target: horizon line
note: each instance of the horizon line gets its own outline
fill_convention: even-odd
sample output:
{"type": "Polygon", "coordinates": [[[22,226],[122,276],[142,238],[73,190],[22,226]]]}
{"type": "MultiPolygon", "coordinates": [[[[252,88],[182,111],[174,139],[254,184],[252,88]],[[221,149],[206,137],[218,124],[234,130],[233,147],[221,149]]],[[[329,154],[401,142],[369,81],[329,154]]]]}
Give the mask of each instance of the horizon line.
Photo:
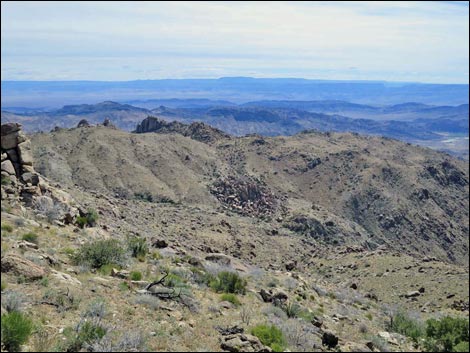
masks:
{"type": "Polygon", "coordinates": [[[421,84],[428,85],[426,84],[439,85],[469,85],[469,83],[442,83],[432,82],[410,81],[396,81],[382,80],[338,79],[321,79],[297,77],[264,77],[242,76],[221,76],[223,77],[193,78],[158,78],[144,79],[122,80],[79,80],[81,79],[73,80],[75,79],[66,80],[0,80],[1,83],[6,82],[79,82],[107,82],[112,83],[146,81],[162,81],[171,80],[175,81],[192,80],[209,80],[238,79],[268,80],[301,80],[308,81],[331,82],[346,82],[369,83],[381,83],[404,84],[421,84]]]}

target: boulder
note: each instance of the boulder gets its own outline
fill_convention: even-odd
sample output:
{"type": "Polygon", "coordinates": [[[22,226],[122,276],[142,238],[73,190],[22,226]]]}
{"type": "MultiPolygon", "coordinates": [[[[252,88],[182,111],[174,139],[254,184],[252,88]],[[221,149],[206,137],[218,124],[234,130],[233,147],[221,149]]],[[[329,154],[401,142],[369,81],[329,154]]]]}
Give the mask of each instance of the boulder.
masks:
{"type": "Polygon", "coordinates": [[[85,127],[89,127],[90,126],[89,122],[85,119],[82,119],[82,121],[81,119],[77,125],[77,128],[85,127]]]}
{"type": "Polygon", "coordinates": [[[324,331],[322,338],[322,344],[326,346],[331,349],[336,347],[338,344],[339,339],[338,338],[335,334],[329,331],[324,331]]]}
{"type": "Polygon", "coordinates": [[[29,140],[26,141],[21,143],[17,146],[19,154],[19,157],[21,164],[26,165],[32,165],[33,163],[33,159],[31,151],[31,145],[29,140]]]}
{"type": "Polygon", "coordinates": [[[263,345],[257,337],[247,334],[240,333],[240,334],[229,335],[221,337],[221,346],[222,350],[230,352],[272,352],[272,349],[263,345]]]}
{"type": "Polygon", "coordinates": [[[18,255],[14,254],[6,254],[1,260],[1,272],[6,273],[12,273],[18,276],[23,276],[29,280],[34,280],[43,278],[46,274],[45,269],[26,259],[18,255]]]}
{"type": "Polygon", "coordinates": [[[418,291],[411,291],[409,292],[404,295],[406,299],[407,298],[411,298],[420,296],[422,294],[418,291]]]}
{"type": "Polygon", "coordinates": [[[7,135],[2,135],[1,138],[1,148],[5,150],[16,148],[18,144],[17,140],[18,138],[18,132],[13,132],[7,135]]]}
{"type": "Polygon", "coordinates": [[[2,162],[1,163],[1,171],[4,172],[5,172],[10,175],[15,175],[15,169],[11,161],[10,160],[6,160],[2,162]]]}
{"type": "Polygon", "coordinates": [[[323,319],[319,317],[315,316],[314,316],[312,320],[311,319],[311,323],[313,324],[313,326],[320,328],[323,324],[323,319]]]}
{"type": "Polygon", "coordinates": [[[285,264],[285,267],[287,271],[291,271],[295,269],[297,265],[297,262],[295,261],[290,261],[285,264]]]}
{"type": "Polygon", "coordinates": [[[37,186],[39,183],[39,177],[37,174],[29,173],[31,172],[27,172],[22,174],[22,179],[25,183],[29,183],[33,185],[33,186],[37,186]]]}
{"type": "Polygon", "coordinates": [[[3,136],[5,136],[18,131],[21,129],[22,125],[18,123],[7,123],[1,125],[1,135],[3,140],[3,136]]]}
{"type": "Polygon", "coordinates": [[[61,282],[72,285],[81,285],[81,282],[77,279],[68,274],[54,270],[52,270],[52,272],[51,276],[54,278],[55,278],[61,282]]]}
{"type": "Polygon", "coordinates": [[[152,241],[152,246],[156,248],[164,248],[168,247],[168,243],[165,240],[161,239],[156,239],[152,241]]]}

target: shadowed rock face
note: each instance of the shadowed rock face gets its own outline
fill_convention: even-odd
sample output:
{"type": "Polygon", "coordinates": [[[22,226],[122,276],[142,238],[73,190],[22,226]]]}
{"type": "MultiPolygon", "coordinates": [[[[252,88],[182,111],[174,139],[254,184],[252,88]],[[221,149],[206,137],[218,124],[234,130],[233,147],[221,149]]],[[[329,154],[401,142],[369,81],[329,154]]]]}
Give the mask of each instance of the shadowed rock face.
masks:
{"type": "Polygon", "coordinates": [[[195,122],[188,125],[178,122],[169,122],[153,117],[148,117],[141,122],[137,126],[134,132],[139,133],[157,132],[155,133],[178,133],[190,137],[195,140],[207,143],[210,143],[223,138],[228,138],[229,135],[204,123],[199,122],[195,122]]]}

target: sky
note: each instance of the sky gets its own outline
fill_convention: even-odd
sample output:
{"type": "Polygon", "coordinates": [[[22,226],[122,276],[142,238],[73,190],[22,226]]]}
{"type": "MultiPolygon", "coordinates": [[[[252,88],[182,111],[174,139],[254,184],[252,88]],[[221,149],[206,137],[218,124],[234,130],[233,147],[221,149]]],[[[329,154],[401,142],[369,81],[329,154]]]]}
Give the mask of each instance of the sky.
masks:
{"type": "Polygon", "coordinates": [[[1,1],[1,80],[91,80],[122,81],[140,79],[185,78],[215,78],[231,76],[270,77],[294,77],[315,79],[403,81],[441,83],[469,83],[469,6],[467,1],[401,2],[331,2],[123,2],[73,1],[53,2],[1,1]]]}

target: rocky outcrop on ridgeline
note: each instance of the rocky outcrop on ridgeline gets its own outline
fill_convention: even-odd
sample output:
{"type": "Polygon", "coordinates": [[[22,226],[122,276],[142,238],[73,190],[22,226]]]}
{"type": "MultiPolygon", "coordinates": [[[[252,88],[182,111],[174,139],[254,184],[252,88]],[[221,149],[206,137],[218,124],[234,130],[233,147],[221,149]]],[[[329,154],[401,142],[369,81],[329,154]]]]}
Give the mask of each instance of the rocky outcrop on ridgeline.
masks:
{"type": "Polygon", "coordinates": [[[186,136],[198,141],[206,143],[211,143],[224,138],[229,138],[230,136],[222,131],[201,122],[194,122],[188,125],[177,121],[169,122],[153,117],[146,117],[136,128],[135,133],[146,133],[150,132],[163,133],[178,133],[184,136],[186,136]]]}
{"type": "Polygon", "coordinates": [[[22,125],[17,123],[7,123],[1,125],[1,200],[11,201],[21,201],[27,206],[34,207],[44,214],[54,212],[54,220],[70,223],[81,213],[80,208],[68,193],[50,185],[49,182],[36,172],[33,166],[33,160],[30,141],[22,130],[22,125]]]}

